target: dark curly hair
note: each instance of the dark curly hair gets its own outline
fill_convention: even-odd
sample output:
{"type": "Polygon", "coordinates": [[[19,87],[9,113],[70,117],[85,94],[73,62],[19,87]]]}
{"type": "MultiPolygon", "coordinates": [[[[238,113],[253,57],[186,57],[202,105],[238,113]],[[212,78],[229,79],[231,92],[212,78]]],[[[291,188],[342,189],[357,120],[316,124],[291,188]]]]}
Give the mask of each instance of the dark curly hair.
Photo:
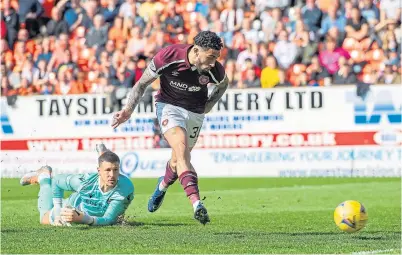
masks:
{"type": "Polygon", "coordinates": [[[194,40],[194,44],[203,48],[204,49],[210,49],[217,50],[221,50],[223,46],[222,40],[220,38],[216,33],[209,31],[203,31],[201,32],[195,36],[194,40]]]}

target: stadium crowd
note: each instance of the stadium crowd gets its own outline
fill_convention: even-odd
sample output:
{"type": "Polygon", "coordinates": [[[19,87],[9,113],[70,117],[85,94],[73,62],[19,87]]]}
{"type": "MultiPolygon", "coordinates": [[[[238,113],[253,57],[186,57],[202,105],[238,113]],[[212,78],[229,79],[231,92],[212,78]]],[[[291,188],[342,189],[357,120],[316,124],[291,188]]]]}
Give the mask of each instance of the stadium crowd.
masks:
{"type": "MultiPolygon", "coordinates": [[[[232,88],[270,88],[280,86],[325,86],[347,84],[354,84],[358,82],[387,84],[401,83],[401,8],[399,0],[305,0],[142,0],[1,0],[1,94],[7,96],[13,95],[52,94],[61,95],[87,93],[106,93],[118,100],[125,97],[126,91],[138,80],[151,57],[161,48],[174,43],[192,43],[193,38],[199,31],[210,30],[219,34],[223,39],[225,46],[219,61],[224,64],[232,88]]],[[[149,93],[158,88],[158,82],[154,83],[149,93]]]]}

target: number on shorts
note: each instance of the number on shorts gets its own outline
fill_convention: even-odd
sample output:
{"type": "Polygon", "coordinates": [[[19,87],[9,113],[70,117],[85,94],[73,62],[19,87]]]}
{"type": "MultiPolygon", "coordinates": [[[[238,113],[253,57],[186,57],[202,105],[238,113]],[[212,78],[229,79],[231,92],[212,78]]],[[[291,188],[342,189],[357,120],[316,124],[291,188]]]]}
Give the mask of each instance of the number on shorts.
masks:
{"type": "Polygon", "coordinates": [[[200,128],[201,127],[193,127],[193,134],[189,136],[191,137],[189,138],[193,138],[193,139],[198,137],[199,136],[200,128]]]}

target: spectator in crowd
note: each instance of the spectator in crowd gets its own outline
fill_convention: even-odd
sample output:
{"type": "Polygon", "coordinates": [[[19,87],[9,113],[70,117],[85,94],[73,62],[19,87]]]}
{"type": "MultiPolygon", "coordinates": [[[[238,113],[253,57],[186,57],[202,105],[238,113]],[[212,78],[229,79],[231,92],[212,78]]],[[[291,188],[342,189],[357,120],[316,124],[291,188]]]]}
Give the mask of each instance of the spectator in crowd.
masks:
{"type": "Polygon", "coordinates": [[[329,78],[330,78],[330,75],[328,71],[324,68],[322,66],[319,61],[319,57],[316,55],[317,56],[313,56],[310,66],[308,67],[307,71],[310,75],[310,85],[323,85],[324,83],[324,79],[329,78]]]}
{"type": "Polygon", "coordinates": [[[319,57],[320,64],[325,68],[328,73],[332,75],[332,74],[336,73],[339,69],[339,58],[344,57],[347,59],[351,58],[350,57],[349,53],[342,48],[336,48],[336,44],[335,40],[329,37],[326,42],[326,49],[320,52],[319,57]]]}
{"type": "Polygon", "coordinates": [[[391,63],[387,63],[385,67],[385,69],[383,75],[380,77],[378,82],[384,84],[401,84],[401,75],[396,72],[392,69],[393,65],[391,63]]]}
{"type": "Polygon", "coordinates": [[[101,10],[101,12],[105,21],[105,22],[109,23],[113,22],[113,21],[119,13],[119,9],[118,0],[109,0],[107,1],[108,5],[106,7],[102,7],[101,10]]]}
{"type": "Polygon", "coordinates": [[[364,0],[360,3],[362,3],[361,14],[367,21],[370,26],[373,27],[378,24],[378,23],[380,19],[380,12],[378,8],[374,5],[372,0],[364,0]]]}
{"type": "Polygon", "coordinates": [[[246,40],[254,43],[258,43],[264,40],[264,35],[262,31],[259,31],[260,27],[260,23],[257,21],[252,23],[252,21],[248,18],[244,18],[246,19],[243,19],[242,29],[241,31],[245,36],[246,40]]]}
{"type": "Polygon", "coordinates": [[[125,40],[126,38],[123,27],[123,18],[121,17],[116,17],[114,20],[113,25],[110,29],[108,33],[108,39],[111,40],[115,41],[118,40],[125,40]]]}
{"type": "Polygon", "coordinates": [[[66,54],[68,51],[68,34],[59,34],[58,40],[57,38],[52,55],[47,67],[48,71],[52,71],[53,69],[57,69],[62,62],[66,59],[66,54]]]}
{"type": "Polygon", "coordinates": [[[81,6],[80,4],[80,0],[71,0],[70,4],[69,6],[66,1],[66,4],[65,8],[64,15],[64,19],[67,23],[70,31],[74,31],[82,22],[84,17],[84,10],[81,6]]]}
{"type": "Polygon", "coordinates": [[[239,72],[236,71],[236,64],[234,60],[229,59],[226,64],[225,72],[230,82],[229,81],[229,86],[232,88],[236,88],[238,84],[239,78],[239,72]]]}
{"type": "Polygon", "coordinates": [[[334,77],[332,83],[335,85],[352,84],[356,84],[357,82],[357,78],[353,72],[352,73],[351,67],[348,63],[346,58],[344,57],[340,57],[338,61],[339,69],[334,75],[334,77]]]}
{"type": "Polygon", "coordinates": [[[321,26],[321,30],[320,28],[319,33],[321,36],[325,36],[333,26],[337,28],[339,32],[344,32],[344,31],[346,24],[346,19],[343,14],[338,14],[338,10],[336,5],[331,5],[328,10],[328,14],[322,21],[321,26]]]}
{"type": "Polygon", "coordinates": [[[25,26],[29,33],[30,37],[35,37],[39,32],[40,27],[41,23],[39,18],[42,14],[44,10],[41,4],[38,0],[23,0],[25,1],[20,1],[20,3],[18,7],[19,23],[21,24],[25,24],[25,26]]]}
{"type": "Polygon", "coordinates": [[[2,2],[2,6],[3,8],[1,14],[6,24],[7,36],[7,40],[9,44],[9,48],[13,48],[15,42],[17,37],[17,32],[19,28],[19,17],[17,13],[14,8],[10,5],[10,0],[3,0],[2,2]]]}
{"type": "Polygon", "coordinates": [[[394,30],[387,30],[383,35],[382,44],[383,42],[383,47],[384,51],[392,51],[396,52],[398,51],[398,47],[399,45],[396,38],[394,30]]]}
{"type": "Polygon", "coordinates": [[[291,64],[293,64],[297,56],[298,52],[296,44],[293,43],[288,40],[288,34],[286,30],[282,30],[279,34],[278,42],[277,42],[273,53],[279,64],[281,68],[287,69],[291,64]]]}
{"type": "Polygon", "coordinates": [[[42,40],[41,49],[40,55],[39,53],[36,61],[38,62],[42,60],[44,60],[46,63],[47,64],[50,60],[52,56],[52,53],[50,47],[50,40],[48,37],[44,37],[42,40]]]}
{"type": "MultiPolygon", "coordinates": [[[[203,30],[213,30],[223,39],[224,45],[219,60],[224,66],[232,88],[295,86],[329,86],[333,84],[352,84],[359,81],[391,84],[400,81],[401,34],[401,8],[398,1],[392,0],[375,1],[371,0],[308,0],[304,1],[272,0],[193,0],[189,1],[161,0],[56,0],[53,7],[48,1],[42,6],[41,1],[33,0],[15,1],[3,0],[1,12],[1,38],[2,92],[12,96],[21,95],[41,94],[110,93],[114,106],[120,107],[127,91],[138,80],[151,57],[162,48],[173,43],[193,43],[194,35],[203,30]]],[[[149,100],[151,93],[158,86],[156,81],[154,86],[147,91],[149,100]]]]}
{"type": "Polygon", "coordinates": [[[400,23],[401,21],[402,5],[401,7],[400,1],[396,0],[384,0],[380,1],[380,20],[381,22],[386,24],[395,23],[400,23]]]}
{"type": "Polygon", "coordinates": [[[38,70],[33,75],[33,84],[41,88],[47,83],[49,78],[49,74],[46,70],[46,64],[47,64],[46,60],[42,59],[40,61],[39,59],[37,66],[38,66],[38,70]]]}
{"type": "Polygon", "coordinates": [[[146,45],[146,40],[143,36],[142,38],[141,32],[139,27],[135,27],[131,29],[131,38],[128,42],[126,53],[127,56],[132,57],[137,57],[144,52],[144,49],[146,45]]]}
{"type": "Polygon", "coordinates": [[[194,11],[197,13],[199,13],[204,17],[206,18],[208,15],[210,6],[209,4],[209,0],[198,0],[196,3],[194,11]]]}
{"type": "Polygon", "coordinates": [[[261,88],[260,80],[256,75],[255,71],[252,69],[248,69],[246,73],[246,75],[244,79],[241,79],[238,85],[238,88],[261,88]]]}
{"type": "Polygon", "coordinates": [[[286,27],[287,27],[287,32],[288,30],[290,34],[291,33],[295,32],[296,27],[296,23],[297,21],[301,21],[304,23],[302,18],[301,9],[301,8],[297,6],[292,8],[289,11],[289,20],[286,27]]]}
{"type": "Polygon", "coordinates": [[[314,32],[317,32],[320,28],[322,17],[322,11],[316,6],[315,1],[316,0],[306,0],[306,4],[307,5],[302,8],[302,15],[304,23],[307,25],[308,29],[314,32]]]}
{"type": "Polygon", "coordinates": [[[268,9],[279,8],[284,8],[289,5],[290,0],[256,0],[255,3],[256,7],[255,7],[257,12],[261,13],[264,10],[270,8],[268,9]]]}
{"type": "Polygon", "coordinates": [[[260,18],[262,23],[262,29],[268,38],[271,40],[275,38],[275,29],[280,31],[284,29],[284,26],[282,22],[281,23],[282,18],[282,14],[280,8],[276,8],[271,11],[272,10],[267,10],[263,13],[262,14],[260,18]]]}
{"type": "Polygon", "coordinates": [[[34,76],[38,75],[39,70],[35,67],[32,59],[31,58],[27,58],[24,62],[24,65],[22,69],[21,77],[22,79],[26,79],[29,84],[32,84],[34,79],[34,76]]]}
{"type": "Polygon", "coordinates": [[[241,73],[241,79],[243,80],[245,79],[247,75],[247,71],[251,69],[254,70],[255,75],[258,77],[262,76],[261,75],[261,67],[260,69],[259,65],[253,64],[253,61],[249,58],[248,57],[245,61],[244,67],[241,73]]]}
{"type": "Polygon", "coordinates": [[[242,9],[236,7],[236,3],[235,0],[228,0],[227,3],[227,8],[226,8],[222,11],[220,16],[220,20],[223,24],[226,31],[233,31],[231,32],[238,31],[241,27],[243,21],[244,15],[244,14],[242,9]]]}
{"type": "Polygon", "coordinates": [[[57,74],[58,78],[58,82],[55,88],[55,94],[61,95],[74,94],[81,94],[85,92],[84,88],[74,81],[73,76],[73,70],[67,66],[63,66],[58,70],[57,74]]]}
{"type": "Polygon", "coordinates": [[[168,33],[172,38],[176,38],[178,34],[183,33],[184,31],[184,21],[182,17],[179,13],[177,13],[175,6],[176,2],[170,2],[167,6],[167,14],[165,18],[164,23],[165,27],[164,28],[166,33],[168,33]]]}
{"type": "Polygon", "coordinates": [[[61,18],[61,14],[59,9],[56,7],[55,6],[52,10],[51,15],[52,16],[50,21],[47,24],[47,34],[50,36],[54,36],[58,37],[60,34],[65,33],[63,34],[68,34],[69,31],[68,24],[65,20],[61,18]]]}
{"type": "MultiPolygon", "coordinates": [[[[289,37],[289,41],[293,43],[297,46],[297,51],[298,51],[297,55],[301,60],[302,58],[301,62],[304,63],[310,62],[312,55],[315,53],[316,49],[316,44],[313,43],[313,40],[310,40],[310,34],[309,33],[306,29],[303,22],[301,20],[296,23],[296,29],[289,37]]],[[[314,39],[313,36],[311,39],[314,39]]]]}
{"type": "Polygon", "coordinates": [[[165,6],[164,5],[158,1],[152,0],[146,0],[146,1],[142,3],[138,12],[140,16],[144,19],[145,22],[149,22],[152,18],[163,10],[165,6]]]}
{"type": "Polygon", "coordinates": [[[136,4],[134,0],[126,0],[128,1],[124,1],[122,5],[120,6],[119,11],[119,16],[125,18],[134,17],[133,8],[131,7],[136,5],[134,4],[136,4]]]}
{"type": "Polygon", "coordinates": [[[275,57],[271,55],[266,58],[265,68],[262,70],[261,75],[261,87],[264,88],[271,88],[276,86],[280,81],[280,74],[279,76],[280,71],[277,66],[277,63],[275,57]]]}
{"type": "Polygon", "coordinates": [[[59,69],[63,67],[64,66],[68,67],[71,71],[72,70],[74,74],[76,74],[78,69],[78,68],[77,64],[73,61],[72,60],[72,56],[70,51],[65,49],[64,58],[59,65],[57,69],[59,69]]]}
{"type": "Polygon", "coordinates": [[[108,26],[104,24],[104,19],[102,15],[98,14],[94,16],[94,26],[90,28],[86,37],[87,40],[86,43],[89,47],[95,47],[95,48],[104,46],[105,45],[107,41],[108,31],[108,26]]]}
{"type": "Polygon", "coordinates": [[[347,20],[347,24],[345,28],[345,30],[347,33],[347,37],[353,38],[359,41],[367,37],[368,36],[369,28],[368,24],[366,20],[361,14],[359,8],[355,7],[352,10],[351,16],[352,17],[347,20]]]}
{"type": "Polygon", "coordinates": [[[86,28],[84,29],[89,29],[93,27],[94,25],[94,18],[98,11],[99,10],[98,1],[93,0],[89,0],[85,2],[83,2],[81,3],[84,9],[84,14],[82,17],[82,21],[80,25],[84,26],[86,28]]]}
{"type": "Polygon", "coordinates": [[[255,65],[257,64],[257,49],[256,44],[248,43],[246,49],[240,52],[238,55],[236,63],[236,68],[238,71],[242,71],[246,69],[246,60],[249,59],[250,59],[254,66],[255,65]]]}
{"type": "Polygon", "coordinates": [[[345,34],[346,33],[341,33],[337,27],[331,27],[328,32],[327,37],[328,37],[334,40],[337,48],[342,46],[344,40],[345,34]]]}
{"type": "Polygon", "coordinates": [[[211,9],[209,14],[207,18],[208,26],[208,30],[209,30],[213,31],[216,27],[216,24],[221,23],[222,25],[222,31],[227,31],[223,28],[223,24],[220,20],[220,14],[218,10],[214,8],[212,9],[211,9]]]}
{"type": "Polygon", "coordinates": [[[296,80],[294,86],[299,87],[303,86],[307,86],[308,84],[308,77],[307,73],[303,71],[303,72],[300,73],[296,78],[296,80]]]}

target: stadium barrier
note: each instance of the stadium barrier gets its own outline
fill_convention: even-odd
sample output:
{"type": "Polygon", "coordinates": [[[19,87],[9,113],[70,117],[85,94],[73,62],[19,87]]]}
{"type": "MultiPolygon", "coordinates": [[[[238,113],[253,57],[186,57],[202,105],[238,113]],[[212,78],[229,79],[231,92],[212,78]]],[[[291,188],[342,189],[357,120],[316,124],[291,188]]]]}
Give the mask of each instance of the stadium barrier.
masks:
{"type": "MultiPolygon", "coordinates": [[[[196,148],[193,152],[192,159],[200,176],[351,176],[401,176],[402,142],[402,86],[375,85],[363,94],[354,86],[229,90],[206,118],[196,148]]],[[[142,105],[130,121],[113,131],[110,126],[112,115],[104,95],[73,95],[69,96],[42,96],[20,97],[14,107],[8,106],[5,98],[1,98],[1,124],[2,128],[1,147],[1,177],[17,177],[44,164],[52,165],[57,173],[95,171],[96,164],[95,144],[102,142],[122,157],[122,172],[133,177],[150,177],[162,175],[170,153],[169,149],[153,149],[154,107],[142,105]]]]}

